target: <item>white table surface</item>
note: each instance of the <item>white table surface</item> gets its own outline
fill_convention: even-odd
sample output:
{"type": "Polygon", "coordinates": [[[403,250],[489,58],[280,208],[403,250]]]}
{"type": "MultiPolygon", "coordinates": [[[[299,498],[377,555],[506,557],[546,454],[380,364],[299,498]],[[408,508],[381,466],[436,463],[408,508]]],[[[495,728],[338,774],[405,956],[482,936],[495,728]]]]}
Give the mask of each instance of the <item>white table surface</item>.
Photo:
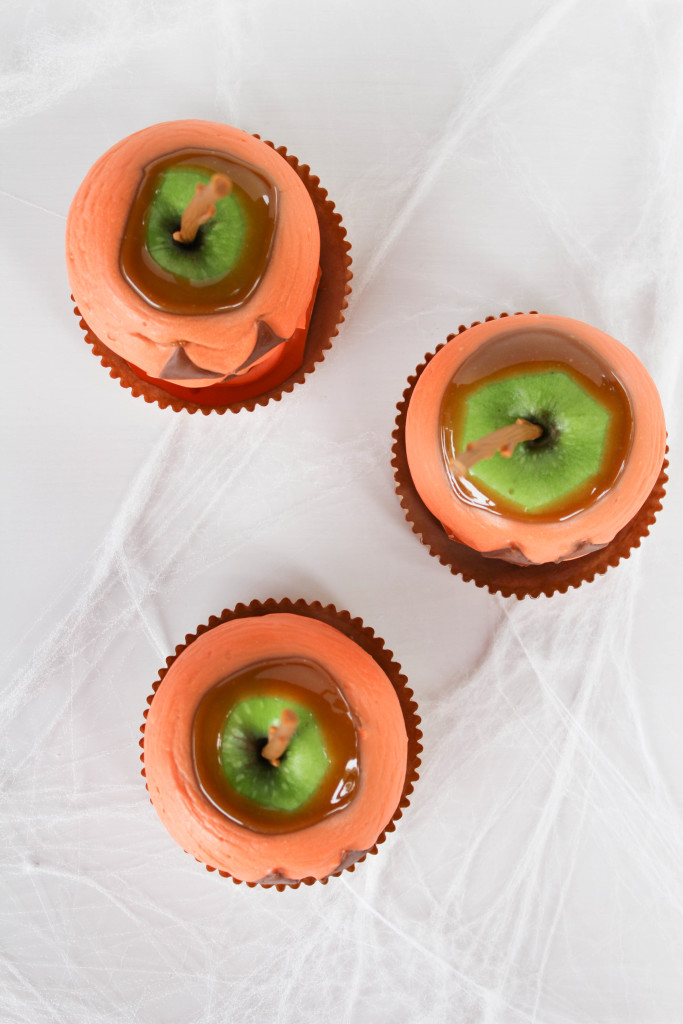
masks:
{"type": "Polygon", "coordinates": [[[677,447],[683,342],[683,6],[671,0],[469,0],[416,4],[407,0],[166,2],[61,0],[42,5],[12,1],[0,11],[3,417],[3,657],[0,763],[0,1018],[2,1024],[55,1022],[415,1024],[679,1024],[683,1020],[682,625],[680,530],[683,466],[677,447]],[[85,346],[69,300],[63,253],[64,220],[73,194],[92,162],[122,136],[157,121],[187,117],[226,121],[285,145],[318,174],[344,218],[353,246],[354,290],[346,324],[322,366],[287,399],[250,414],[188,417],[147,405],[114,383],[85,346]],[[169,839],[147,800],[139,766],[138,729],[150,685],[174,644],[223,607],[267,596],[305,597],[346,607],[384,637],[414,686],[425,728],[424,769],[411,806],[378,855],[330,884],[283,893],[248,889],[207,873],[169,839]],[[638,352],[659,385],[669,421],[673,481],[653,534],[620,568],[566,596],[521,602],[493,597],[449,574],[410,533],[395,496],[389,454],[396,404],[415,365],[461,323],[529,308],[576,317],[612,333],[638,352]]]}

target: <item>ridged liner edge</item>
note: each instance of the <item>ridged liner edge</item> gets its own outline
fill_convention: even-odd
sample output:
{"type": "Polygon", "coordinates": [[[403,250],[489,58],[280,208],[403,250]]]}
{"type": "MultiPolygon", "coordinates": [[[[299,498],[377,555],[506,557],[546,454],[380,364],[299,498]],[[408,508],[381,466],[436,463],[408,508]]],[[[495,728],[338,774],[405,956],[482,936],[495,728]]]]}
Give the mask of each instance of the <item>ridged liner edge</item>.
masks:
{"type": "Polygon", "coordinates": [[[605,548],[576,559],[528,567],[516,566],[503,560],[486,557],[464,545],[449,539],[442,525],[429,511],[420,498],[410,476],[405,447],[405,426],[408,406],[414,389],[422,373],[433,357],[454,338],[481,323],[523,314],[500,313],[499,317],[489,316],[468,326],[462,325],[431,353],[425,354],[424,361],[407,380],[408,385],[397,407],[396,427],[392,433],[393,442],[391,463],[394,471],[395,487],[406,520],[432,556],[466,582],[474,582],[477,587],[488,589],[491,594],[522,599],[564,593],[594,579],[630,555],[631,550],[638,547],[655,521],[665,493],[668,462],[666,458],[654,487],[639,511],[605,548]]]}
{"type": "MultiPolygon", "coordinates": [[[[334,872],[321,879],[306,877],[294,883],[275,883],[245,882],[225,871],[206,864],[206,869],[211,872],[217,871],[221,877],[230,878],[236,884],[243,884],[249,887],[274,888],[279,891],[297,888],[302,885],[327,884],[330,878],[339,876],[345,871],[352,871],[370,855],[375,855],[389,832],[395,831],[396,823],[410,803],[409,799],[419,775],[422,732],[420,728],[421,720],[417,712],[418,707],[406,676],[402,674],[400,664],[394,660],[393,652],[387,649],[384,641],[358,617],[354,618],[345,610],[338,610],[332,603],[324,607],[321,602],[271,598],[264,602],[255,600],[248,604],[240,603],[233,609],[226,609],[218,616],[211,616],[207,624],[199,626],[194,634],[187,634],[184,643],[176,646],[174,654],[166,658],[166,666],[159,670],[159,677],[152,686],[152,694],[146,699],[149,706],[170,667],[185,649],[201,635],[223,623],[238,619],[277,613],[296,614],[316,619],[336,628],[368,653],[380,667],[391,683],[399,699],[408,737],[407,766],[402,794],[394,814],[372,847],[350,866],[334,872]]],[[[139,743],[142,750],[140,758],[143,764],[141,774],[145,778],[144,757],[144,742],[145,722],[139,727],[143,735],[139,743]]],[[[142,715],[146,720],[149,708],[142,715]]]]}
{"type": "Polygon", "coordinates": [[[338,306],[334,325],[317,335],[309,330],[302,365],[281,384],[262,395],[238,402],[213,407],[201,405],[167,394],[163,390],[140,379],[125,360],[112,351],[93,333],[76,306],[74,311],[85,334],[85,340],[112,378],[119,381],[120,386],[131,391],[134,397],[142,397],[149,404],[155,403],[162,409],[170,407],[174,412],[187,411],[190,415],[201,411],[205,416],[214,413],[222,415],[228,412],[253,411],[257,405],[264,406],[271,401],[280,401],[283,395],[290,392],[315,370],[317,364],[324,361],[326,351],[330,349],[345,319],[344,312],[348,306],[352,278],[350,249],[341,215],[336,212],[334,203],[328,198],[327,190],[320,186],[320,178],[311,174],[309,165],[302,164],[283,147],[276,147],[270,140],[264,143],[276,150],[294,169],[304,184],[314,204],[321,231],[321,266],[323,271],[313,311],[312,322],[320,302],[338,306]],[[326,281],[325,266],[329,268],[337,264],[335,277],[343,278],[343,290],[339,280],[326,281]],[[323,236],[328,240],[323,246],[323,236]]]}

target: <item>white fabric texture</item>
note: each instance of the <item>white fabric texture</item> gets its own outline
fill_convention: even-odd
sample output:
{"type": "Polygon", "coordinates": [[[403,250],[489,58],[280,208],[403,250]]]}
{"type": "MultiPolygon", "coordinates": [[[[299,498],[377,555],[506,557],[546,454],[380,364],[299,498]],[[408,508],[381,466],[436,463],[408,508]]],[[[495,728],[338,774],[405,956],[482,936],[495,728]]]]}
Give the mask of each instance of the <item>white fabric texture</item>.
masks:
{"type": "Polygon", "coordinates": [[[404,0],[182,2],[57,0],[50,4],[12,2],[0,12],[2,152],[0,187],[4,357],[3,656],[0,762],[0,1021],[9,1024],[252,1024],[395,1024],[679,1024],[683,1017],[683,883],[680,515],[683,505],[679,404],[683,321],[683,7],[672,0],[538,0],[410,3],[404,0]],[[158,121],[186,117],[226,121],[285,145],[318,174],[344,218],[353,247],[354,288],[346,323],[324,363],[295,393],[250,414],[188,417],[131,398],[90,355],[71,310],[63,258],[64,221],[71,198],[91,163],[122,136],[158,121]],[[351,610],[382,636],[409,677],[423,716],[425,760],[410,806],[378,855],[328,884],[283,893],[247,888],[208,873],[169,839],[148,801],[138,759],[139,724],[157,670],[184,636],[221,609],[268,596],[315,599],[351,610]],[[643,359],[661,390],[669,428],[672,481],[651,536],[617,569],[567,595],[522,602],[494,597],[449,574],[412,535],[393,492],[390,451],[396,403],[417,363],[461,323],[530,308],[585,320],[620,338],[643,359]]]}

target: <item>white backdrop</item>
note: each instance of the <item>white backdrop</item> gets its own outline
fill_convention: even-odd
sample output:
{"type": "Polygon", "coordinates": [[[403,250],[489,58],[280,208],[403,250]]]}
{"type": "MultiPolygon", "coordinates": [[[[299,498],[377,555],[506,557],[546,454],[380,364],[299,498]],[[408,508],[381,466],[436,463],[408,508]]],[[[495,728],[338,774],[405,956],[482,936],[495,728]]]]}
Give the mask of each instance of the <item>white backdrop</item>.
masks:
{"type": "Polygon", "coordinates": [[[683,5],[672,0],[474,0],[340,2],[81,0],[11,3],[0,10],[2,137],[3,548],[0,958],[2,1023],[279,1024],[424,1024],[679,1024],[683,1018],[683,853],[681,551],[680,365],[683,348],[683,5]],[[120,137],[156,121],[187,117],[226,121],[285,145],[319,175],[344,218],[353,246],[354,291],[343,332],[316,373],[281,402],[248,414],[190,418],[134,399],[109,378],[84,343],[69,301],[63,254],[64,219],[72,196],[91,163],[120,137]],[[157,670],[178,641],[224,607],[267,596],[318,599],[349,609],[382,635],[411,680],[423,717],[426,758],[410,809],[379,855],[329,884],[285,893],[247,889],[207,873],[170,841],[149,804],[139,772],[138,724],[157,670]],[[394,494],[389,452],[396,405],[412,369],[459,323],[529,308],[584,319],[622,339],[642,357],[662,391],[673,452],[668,498],[649,539],[617,570],[565,596],[521,602],[496,598],[450,575],[411,534],[394,494]]]}

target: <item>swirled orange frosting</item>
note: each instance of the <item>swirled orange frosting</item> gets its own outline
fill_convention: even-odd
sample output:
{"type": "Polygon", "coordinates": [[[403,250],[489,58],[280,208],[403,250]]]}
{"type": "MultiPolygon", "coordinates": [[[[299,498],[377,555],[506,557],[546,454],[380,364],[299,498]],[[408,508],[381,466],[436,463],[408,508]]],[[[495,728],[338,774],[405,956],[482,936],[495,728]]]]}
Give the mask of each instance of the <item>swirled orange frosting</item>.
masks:
{"type": "Polygon", "coordinates": [[[388,678],[371,656],[341,632],[315,619],[288,613],[275,613],[265,616],[233,620],[207,631],[190,644],[171,665],[151,704],[144,735],[144,761],[149,794],[157,813],[173,838],[201,862],[228,872],[239,880],[322,878],[354,859],[354,852],[370,850],[393,816],[401,796],[407,768],[407,733],[399,700],[388,678]],[[197,706],[207,691],[238,670],[255,661],[290,657],[303,658],[319,664],[334,678],[353,715],[357,730],[360,776],[355,797],[346,807],[306,828],[279,834],[258,833],[231,820],[207,799],[197,779],[192,750],[192,725],[197,706]]]}

